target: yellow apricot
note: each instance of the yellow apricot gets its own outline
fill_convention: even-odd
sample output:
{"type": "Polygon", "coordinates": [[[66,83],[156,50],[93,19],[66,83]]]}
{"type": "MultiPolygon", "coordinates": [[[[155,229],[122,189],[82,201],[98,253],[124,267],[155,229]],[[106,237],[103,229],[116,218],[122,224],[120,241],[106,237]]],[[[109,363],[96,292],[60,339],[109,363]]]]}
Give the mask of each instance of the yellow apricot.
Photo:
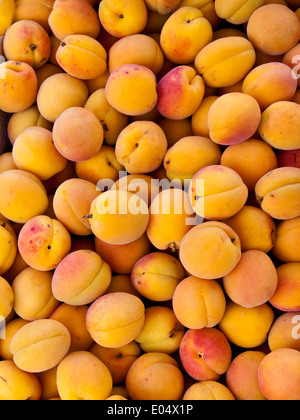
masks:
{"type": "Polygon", "coordinates": [[[197,7],[180,7],[178,10],[171,14],[171,15],[162,28],[160,36],[160,44],[166,58],[172,62],[179,64],[192,64],[200,50],[211,42],[213,37],[213,31],[210,22],[204,17],[202,12],[197,7]]]}
{"type": "Polygon", "coordinates": [[[229,86],[242,80],[252,68],[255,62],[256,56],[254,48],[248,40],[242,37],[236,36],[218,39],[210,43],[201,50],[197,55],[195,59],[195,66],[200,75],[202,75],[207,86],[219,88],[229,86]]]}
{"type": "Polygon", "coordinates": [[[147,21],[147,8],[145,2],[142,0],[132,0],[129,2],[114,0],[101,0],[99,8],[99,15],[100,21],[105,30],[112,35],[118,38],[121,38],[130,35],[142,32],[146,25],[147,21]]]}
{"type": "Polygon", "coordinates": [[[0,385],[0,400],[5,401],[16,401],[39,400],[41,395],[41,385],[36,375],[31,373],[25,372],[17,367],[13,361],[4,360],[0,362],[0,375],[2,379],[0,385]]]}
{"type": "Polygon", "coordinates": [[[41,181],[34,174],[17,169],[18,170],[10,170],[0,174],[0,210],[2,214],[10,220],[19,223],[25,223],[31,219],[31,218],[44,213],[48,207],[49,203],[46,191],[41,181]]]}
{"type": "Polygon", "coordinates": [[[67,164],[67,160],[59,153],[53,143],[53,137],[51,131],[45,129],[41,127],[30,127],[18,136],[13,146],[13,158],[17,168],[35,174],[39,179],[44,181],[49,179],[53,176],[64,170],[67,164]]]}
{"type": "Polygon", "coordinates": [[[122,130],[117,139],[115,150],[117,159],[120,164],[125,167],[126,171],[132,174],[147,174],[159,168],[162,163],[167,150],[167,139],[162,129],[155,123],[151,121],[137,121],[130,124],[122,130]]]}
{"type": "Polygon", "coordinates": [[[108,79],[105,90],[106,99],[116,110],[126,115],[132,116],[136,116],[144,114],[153,110],[157,103],[157,82],[154,73],[146,67],[140,65],[130,64],[126,64],[119,67],[112,72],[108,79]]]}
{"type": "Polygon", "coordinates": [[[102,75],[107,70],[107,53],[103,46],[95,39],[86,35],[69,35],[62,41],[56,53],[56,59],[58,63],[67,73],[76,78],[86,80],[93,79],[102,75]]]}
{"type": "Polygon", "coordinates": [[[15,335],[12,340],[10,348],[13,355],[13,359],[16,365],[21,369],[27,372],[37,373],[51,369],[59,364],[59,363],[65,356],[69,350],[71,341],[69,332],[62,324],[54,320],[46,319],[36,320],[22,327],[15,335]]]}
{"type": "Polygon", "coordinates": [[[105,365],[96,356],[89,352],[85,351],[78,351],[67,355],[59,364],[57,370],[57,384],[58,390],[61,400],[76,400],[105,400],[111,393],[113,384],[111,374],[105,365]]]}
{"type": "Polygon", "coordinates": [[[96,343],[104,347],[111,348],[117,348],[128,344],[134,340],[141,331],[145,321],[145,307],[141,299],[128,293],[120,292],[104,295],[95,301],[89,308],[86,319],[87,324],[87,329],[96,343]]]}
{"type": "Polygon", "coordinates": [[[92,231],[99,239],[104,241],[113,245],[124,245],[139,239],[145,232],[147,228],[149,220],[149,212],[147,204],[137,196],[127,191],[115,190],[111,190],[101,194],[93,202],[91,208],[91,217],[90,221],[92,231]]]}

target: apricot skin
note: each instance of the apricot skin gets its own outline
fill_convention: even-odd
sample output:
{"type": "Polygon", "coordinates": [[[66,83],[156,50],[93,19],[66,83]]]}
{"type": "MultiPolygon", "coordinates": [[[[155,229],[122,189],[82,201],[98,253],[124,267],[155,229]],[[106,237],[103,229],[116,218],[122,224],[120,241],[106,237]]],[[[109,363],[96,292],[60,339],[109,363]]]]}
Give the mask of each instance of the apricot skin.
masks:
{"type": "Polygon", "coordinates": [[[38,83],[36,74],[33,68],[27,63],[11,61],[7,61],[0,64],[0,110],[9,113],[14,113],[23,111],[34,104],[37,94],[38,83]]]}
{"type": "Polygon", "coordinates": [[[142,329],[145,319],[145,308],[143,303],[138,297],[124,292],[106,294],[96,300],[90,307],[86,317],[87,328],[96,343],[104,347],[113,348],[117,348],[128,344],[136,338],[142,329]]]}
{"type": "Polygon", "coordinates": [[[299,370],[300,366],[300,352],[293,349],[278,349],[268,354],[263,360],[260,365],[258,373],[259,385],[262,392],[268,400],[299,400],[300,398],[299,392],[300,376],[299,370]]]}
{"type": "Polygon", "coordinates": [[[231,228],[227,227],[221,222],[216,222],[210,221],[194,227],[186,234],[181,243],[179,256],[181,262],[187,271],[192,275],[205,279],[217,279],[222,277],[231,272],[236,266],[240,260],[241,256],[241,247],[239,237],[231,228]],[[200,251],[195,252],[196,248],[200,251]]]}

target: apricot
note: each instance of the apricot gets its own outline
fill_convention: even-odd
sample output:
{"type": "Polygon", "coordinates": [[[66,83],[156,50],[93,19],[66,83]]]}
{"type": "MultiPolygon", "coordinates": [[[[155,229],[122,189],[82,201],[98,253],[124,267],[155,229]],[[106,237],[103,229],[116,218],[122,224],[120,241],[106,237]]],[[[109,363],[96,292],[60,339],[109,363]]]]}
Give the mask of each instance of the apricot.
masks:
{"type": "Polygon", "coordinates": [[[280,261],[284,263],[293,262],[300,262],[299,247],[300,221],[300,216],[292,219],[283,221],[277,225],[275,242],[272,250],[272,254],[280,261]]]}
{"type": "Polygon", "coordinates": [[[256,54],[253,46],[248,40],[240,36],[230,36],[213,41],[203,48],[197,55],[195,59],[195,66],[200,75],[203,77],[206,86],[219,88],[233,85],[243,79],[253,67],[256,59],[256,54]]]}
{"type": "Polygon", "coordinates": [[[97,38],[100,32],[100,24],[98,16],[92,5],[88,1],[80,0],[59,0],[54,3],[53,9],[49,17],[49,25],[55,37],[62,41],[67,36],[77,34],[86,35],[95,38],[97,38]]]}
{"type": "Polygon", "coordinates": [[[266,400],[260,389],[258,381],[258,369],[266,354],[260,351],[244,351],[235,357],[226,373],[226,384],[235,397],[239,401],[262,401],[266,400]]]}
{"type": "Polygon", "coordinates": [[[28,172],[17,169],[18,170],[9,170],[0,174],[0,212],[8,219],[16,223],[25,223],[35,216],[43,214],[46,210],[49,204],[49,203],[46,191],[41,181],[35,175],[28,172]]]}
{"type": "Polygon", "coordinates": [[[237,92],[233,92],[221,96],[211,105],[208,115],[208,120],[209,134],[211,139],[218,144],[225,145],[239,144],[250,138],[256,133],[261,121],[261,113],[260,108],[256,100],[249,95],[237,92]]]}
{"type": "Polygon", "coordinates": [[[43,27],[37,22],[29,20],[22,20],[12,24],[5,33],[3,44],[3,47],[6,59],[18,62],[23,62],[28,64],[35,69],[36,69],[44,65],[48,60],[50,56],[51,46],[49,36],[43,27]]]}
{"type": "Polygon", "coordinates": [[[138,342],[141,348],[145,352],[159,352],[169,354],[171,354],[178,350],[185,331],[183,326],[178,321],[172,309],[161,306],[154,306],[146,309],[145,314],[145,323],[142,330],[135,341],[138,342]]]}
{"type": "Polygon", "coordinates": [[[126,388],[132,400],[180,400],[184,391],[184,377],[175,359],[168,354],[157,352],[153,352],[151,353],[147,353],[139,357],[133,364],[129,370],[126,379],[126,388]]]}
{"type": "Polygon", "coordinates": [[[281,348],[289,348],[294,349],[300,351],[300,341],[298,338],[298,334],[297,323],[300,319],[300,312],[285,312],[276,319],[273,324],[269,332],[268,337],[268,344],[271,351],[274,351],[281,348]]]}
{"type": "Polygon", "coordinates": [[[90,221],[92,231],[96,237],[103,241],[113,245],[124,245],[139,239],[146,231],[149,221],[149,212],[147,204],[137,196],[129,192],[118,190],[111,190],[103,193],[93,201],[91,208],[91,217],[90,221]]]}
{"type": "Polygon", "coordinates": [[[62,303],[52,314],[49,318],[57,321],[64,325],[68,330],[70,334],[71,338],[71,344],[69,352],[80,351],[87,351],[93,346],[94,342],[89,333],[86,327],[86,316],[88,309],[88,305],[75,306],[62,303]]]}
{"type": "Polygon", "coordinates": [[[268,334],[274,320],[274,313],[271,307],[266,303],[256,307],[246,308],[232,301],[228,302],[224,316],[218,326],[232,344],[234,344],[245,349],[252,349],[266,343],[268,334]]]}
{"type": "Polygon", "coordinates": [[[290,9],[284,5],[276,4],[270,4],[259,8],[252,14],[248,22],[247,29],[247,35],[249,40],[256,49],[260,50],[269,55],[275,55],[284,54],[297,44],[299,42],[300,34],[300,22],[298,16],[290,9]]]}
{"type": "Polygon", "coordinates": [[[4,220],[0,220],[0,276],[7,273],[13,265],[18,252],[17,247],[17,237],[15,232],[9,222],[5,222],[4,220]]]}
{"type": "Polygon", "coordinates": [[[293,349],[288,349],[279,349],[271,352],[264,358],[259,367],[258,376],[259,384],[262,394],[269,400],[299,400],[300,398],[299,392],[300,376],[299,372],[300,368],[300,352],[293,349]]]}
{"type": "Polygon", "coordinates": [[[209,220],[221,220],[235,215],[242,209],[246,202],[248,197],[248,189],[239,174],[232,169],[222,165],[209,165],[199,170],[192,178],[189,188],[189,197],[193,208],[196,214],[200,217],[209,220]]]}
{"type": "Polygon", "coordinates": [[[142,329],[145,321],[145,307],[141,299],[136,296],[127,293],[120,292],[116,293],[106,294],[95,301],[90,307],[87,313],[86,320],[87,329],[96,343],[104,347],[111,348],[116,348],[127,345],[134,340],[138,336],[142,329]]]}
{"type": "Polygon", "coordinates": [[[53,202],[53,209],[57,220],[64,224],[70,233],[80,236],[88,236],[92,234],[89,219],[84,217],[89,214],[91,203],[99,196],[100,192],[92,182],[81,179],[74,178],[70,178],[60,184],[54,193],[53,202]]]}
{"type": "Polygon", "coordinates": [[[186,332],[180,344],[180,360],[187,374],[197,381],[217,381],[228,370],[232,357],[232,351],[228,340],[222,332],[215,328],[204,328],[200,329],[191,329],[186,332]]]}
{"type": "Polygon", "coordinates": [[[125,64],[115,69],[109,76],[105,89],[105,95],[107,100],[113,108],[122,113],[129,116],[136,116],[144,114],[153,110],[157,103],[157,83],[155,75],[150,69],[144,66],[135,64],[125,64]]]}
{"type": "Polygon", "coordinates": [[[129,117],[119,112],[110,105],[106,98],[104,88],[99,88],[90,95],[84,106],[84,108],[94,113],[101,123],[103,127],[104,133],[104,141],[106,145],[114,146],[121,131],[127,126],[129,121],[129,117]]]}
{"type": "Polygon", "coordinates": [[[108,64],[110,74],[119,67],[126,64],[138,64],[149,68],[155,75],[159,73],[163,66],[164,62],[164,56],[159,44],[151,36],[143,34],[133,34],[120,39],[112,45],[109,51],[108,64]],[[127,54],[123,54],[125,50],[127,54]]]}
{"type": "Polygon", "coordinates": [[[0,36],[3,36],[8,28],[11,26],[14,17],[15,9],[15,4],[14,0],[5,0],[1,2],[0,11],[0,17],[1,15],[0,22],[0,36]]]}
{"type": "Polygon", "coordinates": [[[147,22],[147,8],[145,2],[142,0],[133,0],[129,2],[121,2],[117,1],[104,0],[100,3],[99,10],[99,16],[101,24],[108,33],[118,38],[122,38],[131,35],[141,33],[145,27],[147,22]]]}
{"type": "Polygon", "coordinates": [[[30,127],[18,136],[13,146],[13,159],[18,169],[30,172],[36,175],[40,180],[44,181],[49,179],[60,172],[64,170],[67,164],[67,160],[59,153],[53,143],[53,139],[52,132],[42,127],[30,127]]]}
{"type": "Polygon", "coordinates": [[[300,196],[300,169],[291,167],[282,167],[269,172],[261,178],[257,183],[255,189],[256,200],[264,211],[268,213],[273,219],[286,220],[300,216],[299,200],[300,196]]]}
{"type": "Polygon", "coordinates": [[[300,118],[300,105],[296,103],[287,101],[279,101],[269,106],[262,114],[261,122],[258,129],[262,139],[272,146],[273,148],[281,150],[293,150],[300,147],[300,141],[298,133],[300,118]],[[290,121],[287,125],[286,121],[290,121]]]}
{"type": "Polygon", "coordinates": [[[46,31],[49,35],[51,31],[48,21],[50,14],[53,10],[54,0],[48,0],[44,1],[40,0],[17,0],[15,3],[15,7],[14,20],[15,22],[23,20],[31,20],[36,22],[40,24],[46,31]]]}
{"type": "Polygon", "coordinates": [[[18,241],[19,252],[24,260],[30,267],[40,271],[49,271],[55,269],[65,256],[69,253],[71,246],[71,237],[69,233],[62,223],[45,215],[41,215],[30,219],[22,228],[19,234],[18,241]]]}
{"type": "Polygon", "coordinates": [[[256,250],[249,250],[249,251],[242,253],[241,259],[233,271],[223,278],[223,285],[227,294],[232,301],[246,308],[256,307],[268,302],[274,294],[277,288],[278,282],[278,278],[276,268],[270,257],[264,252],[256,250]]]}
{"type": "Polygon", "coordinates": [[[14,293],[12,288],[10,284],[2,277],[0,277],[0,288],[1,292],[0,297],[1,295],[0,304],[0,312],[1,320],[3,320],[3,318],[7,318],[8,316],[11,312],[13,308],[14,302],[14,293]]]}
{"type": "Polygon", "coordinates": [[[73,77],[65,73],[60,73],[49,77],[41,84],[37,97],[37,104],[39,111],[44,118],[50,122],[54,123],[63,112],[69,108],[74,107],[83,107],[88,97],[88,89],[84,81],[73,77]]]}
{"type": "Polygon", "coordinates": [[[162,129],[155,123],[151,121],[137,121],[130,124],[122,130],[117,139],[115,150],[117,160],[130,174],[149,173],[159,168],[163,161],[167,148],[167,139],[162,129]]]}
{"type": "Polygon", "coordinates": [[[64,38],[56,52],[56,58],[57,62],[67,73],[76,78],[86,80],[93,79],[102,75],[107,70],[107,54],[105,49],[98,41],[91,37],[86,35],[78,35],[70,35],[64,38]]]}
{"type": "Polygon", "coordinates": [[[196,136],[209,137],[208,116],[209,111],[212,105],[219,97],[217,96],[208,96],[204,98],[199,107],[193,115],[192,114],[191,120],[192,130],[194,135],[196,136]]]}
{"type": "Polygon", "coordinates": [[[242,24],[247,22],[254,11],[264,5],[264,0],[249,0],[245,2],[242,0],[233,3],[229,0],[221,1],[223,0],[216,0],[215,5],[217,14],[220,18],[224,19],[233,24],[238,25],[242,24]]]}
{"type": "Polygon", "coordinates": [[[298,83],[295,76],[291,71],[290,67],[283,63],[277,62],[271,62],[255,67],[245,78],[243,82],[242,89],[243,93],[250,95],[257,100],[262,110],[264,110],[273,104],[279,101],[291,101],[296,93],[298,83]],[[279,85],[281,89],[277,89],[279,85]]]}
{"type": "Polygon", "coordinates": [[[185,273],[182,265],[174,256],[161,252],[153,252],[146,255],[139,260],[135,265],[131,274],[131,278],[133,285],[140,294],[148,299],[159,302],[167,301],[172,299],[176,288],[180,281],[184,279],[185,273]]]}
{"type": "Polygon", "coordinates": [[[282,311],[292,311],[292,312],[300,310],[299,298],[300,288],[299,275],[300,277],[300,263],[296,262],[292,262],[283,264],[277,267],[278,281],[278,285],[276,290],[274,294],[270,300],[271,305],[276,308],[282,311]]]}
{"type": "Polygon", "coordinates": [[[14,293],[14,310],[19,317],[28,321],[33,321],[50,317],[60,303],[54,298],[52,291],[52,272],[44,272],[38,271],[30,267],[28,267],[19,274],[17,275],[12,284],[12,289],[14,293]]]}
{"type": "Polygon", "coordinates": [[[6,323],[5,328],[5,337],[0,336],[0,356],[2,360],[13,360],[13,356],[10,350],[10,343],[12,339],[18,330],[22,328],[25,325],[29,323],[30,322],[20,318],[16,318],[6,323]]]}
{"type": "Polygon", "coordinates": [[[184,190],[168,187],[170,188],[163,189],[153,200],[150,207],[150,218],[147,230],[148,237],[153,245],[159,250],[165,250],[170,249],[174,252],[181,247],[180,245],[183,238],[191,229],[192,225],[195,221],[194,212],[191,206],[188,195],[184,190]]]}
{"type": "Polygon", "coordinates": [[[214,381],[202,381],[197,383],[196,383],[188,388],[185,393],[183,397],[184,401],[192,400],[196,401],[197,400],[210,401],[208,400],[219,401],[231,401],[235,400],[235,398],[231,391],[224,385],[218,382],[214,381]]]}
{"type": "Polygon", "coordinates": [[[57,385],[60,398],[65,401],[88,400],[104,400],[109,397],[113,386],[111,374],[105,365],[95,356],[91,353],[86,351],[78,351],[67,355],[59,364],[57,370],[57,385]]]}
{"type": "Polygon", "coordinates": [[[23,133],[27,129],[35,126],[40,127],[46,129],[50,131],[52,130],[53,125],[43,117],[41,115],[36,105],[32,105],[32,106],[23,111],[15,113],[10,117],[7,128],[9,139],[12,145],[13,145],[19,135],[23,133]]]}
{"type": "Polygon", "coordinates": [[[256,250],[268,253],[274,246],[276,234],[276,226],[275,222],[268,213],[264,212],[262,209],[249,205],[245,205],[238,213],[230,218],[222,221],[228,225],[236,232],[240,239],[242,252],[245,252],[251,250],[256,250]]]}
{"type": "Polygon", "coordinates": [[[278,167],[277,157],[272,147],[263,141],[254,139],[250,139],[238,144],[228,146],[223,152],[220,161],[221,165],[229,167],[239,174],[248,188],[249,192],[254,192],[256,184],[262,176],[275,169],[278,167]]]}
{"type": "Polygon", "coordinates": [[[177,64],[190,64],[194,62],[196,56],[200,50],[213,40],[213,31],[210,22],[204,17],[202,12],[197,7],[180,7],[177,11],[173,12],[164,25],[160,34],[160,44],[166,58],[170,61],[177,64]]]}
{"type": "Polygon", "coordinates": [[[95,245],[96,251],[110,266],[113,272],[120,274],[131,274],[135,264],[144,256],[150,253],[151,249],[151,244],[145,232],[141,237],[127,244],[121,245],[116,245],[110,244],[95,237],[95,245]]]}
{"type": "Polygon", "coordinates": [[[2,379],[0,386],[0,400],[5,401],[22,401],[31,400],[36,401],[40,399],[41,391],[41,385],[35,374],[26,372],[20,369],[15,365],[13,361],[4,360],[0,362],[0,374],[2,379]]]}
{"type": "Polygon", "coordinates": [[[179,120],[191,117],[191,116],[199,107],[203,99],[205,90],[204,82],[201,76],[197,74],[193,67],[186,65],[179,65],[172,69],[164,76],[159,81],[157,87],[158,96],[157,109],[162,116],[169,119],[179,120]]]}
{"type": "Polygon", "coordinates": [[[16,333],[11,342],[10,349],[13,355],[14,362],[18,367],[26,372],[37,373],[51,369],[59,364],[69,350],[70,346],[70,334],[66,328],[60,323],[54,320],[46,319],[33,321],[24,326],[16,333]]]}
{"type": "Polygon", "coordinates": [[[14,113],[23,111],[33,105],[36,99],[37,93],[37,77],[35,71],[29,64],[17,61],[9,61],[11,60],[0,63],[0,110],[9,113],[14,113]]]}
{"type": "Polygon", "coordinates": [[[220,278],[231,272],[235,268],[241,257],[241,247],[239,238],[235,231],[225,224],[217,221],[208,221],[194,227],[185,235],[181,242],[179,253],[180,260],[187,272],[194,276],[204,279],[212,280],[220,278]]]}
{"type": "Polygon", "coordinates": [[[114,386],[115,385],[124,383],[129,369],[134,362],[142,353],[139,344],[134,341],[124,346],[113,349],[103,347],[95,343],[90,349],[90,352],[100,359],[104,363],[108,369],[112,377],[114,386]]]}
{"type": "Polygon", "coordinates": [[[109,286],[111,281],[111,270],[108,264],[104,262],[98,254],[89,250],[78,250],[67,255],[58,265],[54,273],[52,283],[52,291],[57,300],[74,306],[78,306],[90,304],[105,293],[109,286]]]}
{"type": "Polygon", "coordinates": [[[135,194],[146,202],[149,207],[154,198],[159,194],[160,190],[160,186],[158,180],[149,175],[139,174],[133,174],[129,175],[126,175],[120,178],[113,184],[112,188],[115,189],[123,190],[131,192],[135,194]]]}
{"type": "Polygon", "coordinates": [[[103,142],[103,128],[97,117],[90,111],[82,107],[71,107],[64,111],[56,120],[53,127],[53,142],[59,153],[67,159],[75,162],[82,161],[93,158],[101,149],[103,142]]]}
{"type": "Polygon", "coordinates": [[[185,137],[193,136],[193,131],[190,117],[180,120],[174,120],[165,118],[158,123],[163,130],[167,138],[168,143],[168,147],[171,147],[178,141],[182,138],[185,137]]]}
{"type": "Polygon", "coordinates": [[[193,276],[190,276],[181,281],[176,288],[172,300],[172,304],[175,315],[184,327],[192,329],[211,328],[216,326],[221,320],[225,312],[226,304],[226,299],[222,288],[217,281],[201,279],[193,276]]]}
{"type": "Polygon", "coordinates": [[[192,179],[195,174],[201,169],[207,166],[220,164],[221,152],[220,147],[208,138],[199,136],[190,136],[188,137],[184,137],[176,142],[167,152],[164,159],[164,165],[168,179],[184,182],[186,180],[192,179]],[[194,156],[191,162],[190,156],[194,156]]]}

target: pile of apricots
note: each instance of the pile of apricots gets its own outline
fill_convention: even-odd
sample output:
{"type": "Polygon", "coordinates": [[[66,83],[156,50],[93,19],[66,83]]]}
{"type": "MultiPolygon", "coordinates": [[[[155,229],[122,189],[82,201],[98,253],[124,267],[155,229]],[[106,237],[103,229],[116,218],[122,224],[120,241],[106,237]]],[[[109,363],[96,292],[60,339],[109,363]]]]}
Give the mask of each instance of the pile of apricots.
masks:
{"type": "Polygon", "coordinates": [[[0,156],[0,400],[300,400],[300,0],[0,0],[0,112],[8,118],[7,133],[9,145],[0,156]]]}

